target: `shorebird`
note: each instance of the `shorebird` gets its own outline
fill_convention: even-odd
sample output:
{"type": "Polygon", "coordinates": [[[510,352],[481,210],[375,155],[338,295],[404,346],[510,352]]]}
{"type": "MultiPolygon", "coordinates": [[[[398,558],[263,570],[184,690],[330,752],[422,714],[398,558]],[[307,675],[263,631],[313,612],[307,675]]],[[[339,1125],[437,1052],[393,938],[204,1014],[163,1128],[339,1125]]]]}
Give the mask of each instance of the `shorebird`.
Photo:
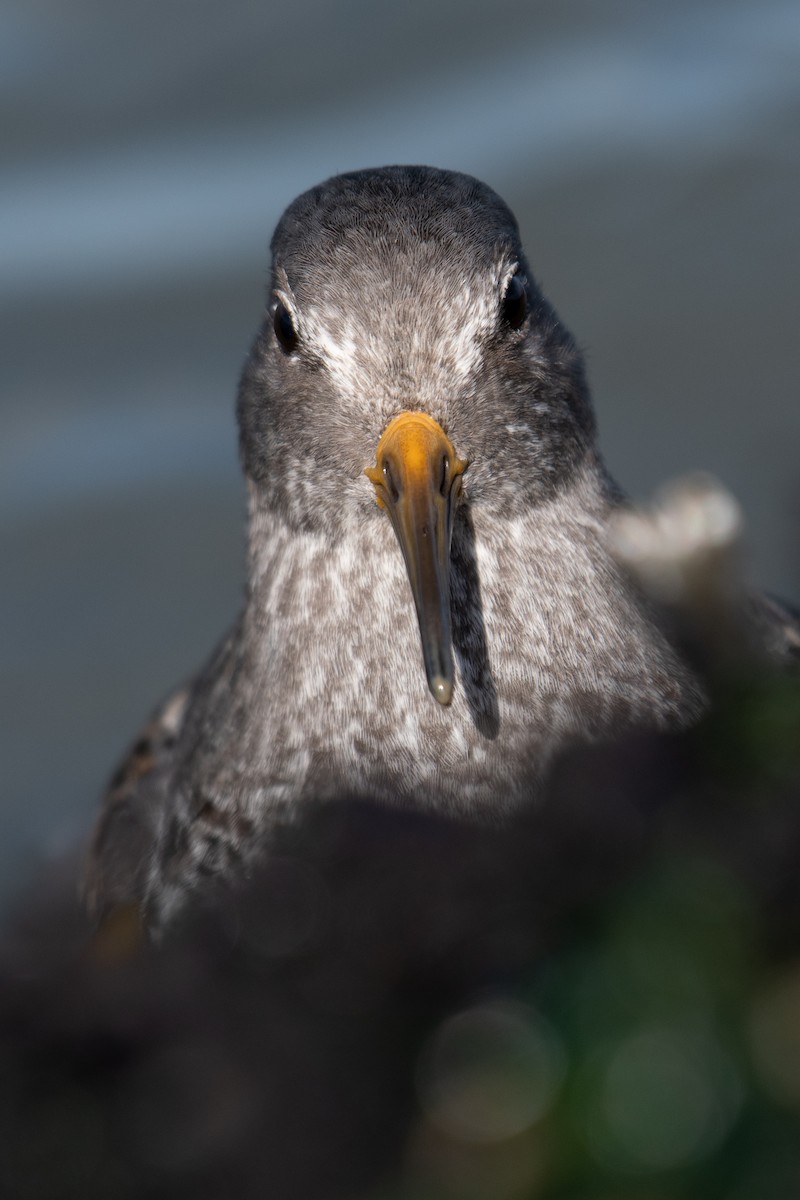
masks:
{"type": "Polygon", "coordinates": [[[609,543],[609,522],[623,500],[597,453],[593,413],[579,351],[534,281],[511,210],[492,190],[472,177],[438,169],[398,166],[339,175],[291,203],[274,233],[271,283],[266,310],[242,376],[238,399],[241,454],[248,492],[248,580],[242,613],[203,671],[162,705],[111,783],[94,835],[86,888],[94,910],[134,904],[158,928],[210,877],[232,875],[263,852],[275,823],[295,818],[303,802],[354,796],[488,821],[501,820],[534,793],[554,753],[571,741],[596,739],[633,726],[676,728],[694,721],[704,704],[702,687],[664,632],[654,610],[617,562],[609,543]]]}

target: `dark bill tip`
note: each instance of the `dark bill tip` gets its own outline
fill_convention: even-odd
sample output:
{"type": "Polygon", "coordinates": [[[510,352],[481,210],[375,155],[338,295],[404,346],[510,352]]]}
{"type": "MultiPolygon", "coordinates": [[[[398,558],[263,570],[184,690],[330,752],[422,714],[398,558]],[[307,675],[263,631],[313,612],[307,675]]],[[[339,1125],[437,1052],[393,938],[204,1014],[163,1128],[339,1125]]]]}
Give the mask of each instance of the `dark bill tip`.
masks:
{"type": "Polygon", "coordinates": [[[453,688],[453,681],[436,674],[428,680],[430,691],[439,704],[446,706],[450,704],[452,698],[453,688]]]}

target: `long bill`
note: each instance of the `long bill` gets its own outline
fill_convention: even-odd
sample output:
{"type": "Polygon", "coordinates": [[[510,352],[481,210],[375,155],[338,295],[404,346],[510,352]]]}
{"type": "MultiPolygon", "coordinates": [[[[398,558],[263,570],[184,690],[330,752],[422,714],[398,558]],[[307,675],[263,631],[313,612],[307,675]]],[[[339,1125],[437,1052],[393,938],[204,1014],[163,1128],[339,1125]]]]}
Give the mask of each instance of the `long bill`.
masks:
{"type": "Polygon", "coordinates": [[[424,412],[405,412],[393,419],[384,432],[377,446],[375,467],[367,468],[366,473],[375,487],[377,501],[388,513],[404,557],[418,618],[424,663],[429,689],[439,704],[449,705],[452,695],[454,676],[450,611],[450,546],[454,515],[461,489],[462,475],[468,464],[459,458],[441,426],[424,412]]]}

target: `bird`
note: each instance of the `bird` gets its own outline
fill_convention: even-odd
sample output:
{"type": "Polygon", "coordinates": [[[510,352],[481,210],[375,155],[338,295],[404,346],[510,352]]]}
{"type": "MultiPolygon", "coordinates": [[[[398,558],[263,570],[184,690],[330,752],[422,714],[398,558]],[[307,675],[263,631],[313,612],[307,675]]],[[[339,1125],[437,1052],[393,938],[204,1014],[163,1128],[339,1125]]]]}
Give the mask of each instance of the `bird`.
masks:
{"type": "Polygon", "coordinates": [[[602,462],[581,352],[534,280],[510,207],[489,187],[469,175],[425,166],[392,166],[340,174],[303,193],[284,211],[271,241],[272,267],[266,305],[239,384],[237,410],[247,500],[247,580],[241,614],[204,667],[158,708],[109,784],[91,840],[84,887],[95,915],[134,909],[151,931],[162,929],[213,881],[237,875],[268,852],[272,830],[302,817],[303,805],[353,797],[468,821],[501,823],[531,799],[560,749],[636,727],[668,731],[693,724],[706,704],[702,680],[671,638],[656,606],[615,557],[609,528],[626,499],[602,462]]]}

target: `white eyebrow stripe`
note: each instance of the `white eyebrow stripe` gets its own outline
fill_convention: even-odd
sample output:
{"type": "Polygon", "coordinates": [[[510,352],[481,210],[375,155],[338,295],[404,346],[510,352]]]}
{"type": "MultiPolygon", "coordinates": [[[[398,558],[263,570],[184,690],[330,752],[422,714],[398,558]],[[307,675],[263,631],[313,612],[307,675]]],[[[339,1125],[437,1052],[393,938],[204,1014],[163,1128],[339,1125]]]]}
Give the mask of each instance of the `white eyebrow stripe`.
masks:
{"type": "MultiPolygon", "coordinates": [[[[519,267],[518,261],[503,259],[495,264],[491,272],[489,287],[472,287],[468,284],[441,300],[444,306],[437,315],[436,327],[440,330],[435,374],[439,377],[439,387],[443,375],[463,383],[480,368],[484,355],[485,337],[495,328],[502,290],[519,267]]],[[[391,345],[384,341],[384,329],[373,334],[361,330],[357,337],[351,322],[345,323],[347,314],[341,311],[336,314],[341,331],[334,336],[329,327],[325,307],[312,304],[299,313],[289,289],[281,287],[275,293],[295,315],[302,336],[319,355],[336,385],[343,392],[353,394],[374,386],[383,372],[391,345]]],[[[429,328],[408,322],[405,345],[413,356],[420,355],[431,360],[432,341],[426,337],[429,328]]],[[[517,432],[529,432],[525,426],[517,432]]],[[[429,383],[436,385],[432,375],[429,383]]]]}
{"type": "Polygon", "coordinates": [[[307,336],[314,347],[321,355],[329,372],[342,392],[351,393],[359,388],[359,377],[357,353],[357,346],[352,334],[348,333],[338,338],[333,338],[325,328],[318,323],[314,309],[308,311],[307,336]]]}
{"type": "Polygon", "coordinates": [[[501,271],[498,279],[501,295],[504,295],[510,281],[514,274],[520,272],[520,265],[518,261],[514,260],[506,265],[504,270],[501,271]]]}

